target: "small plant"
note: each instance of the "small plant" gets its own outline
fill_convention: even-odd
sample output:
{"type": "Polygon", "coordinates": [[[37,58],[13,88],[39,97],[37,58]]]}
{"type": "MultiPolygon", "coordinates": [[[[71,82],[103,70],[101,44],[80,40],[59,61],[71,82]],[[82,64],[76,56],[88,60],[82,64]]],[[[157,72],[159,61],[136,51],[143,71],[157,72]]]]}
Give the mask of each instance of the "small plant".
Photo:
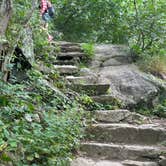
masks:
{"type": "Polygon", "coordinates": [[[137,112],[144,115],[149,116],[157,116],[162,118],[166,118],[166,101],[165,96],[163,96],[159,99],[160,103],[153,107],[149,108],[147,108],[147,106],[142,107],[137,109],[136,112],[137,112]]]}
{"type": "Polygon", "coordinates": [[[145,56],[145,57],[141,59],[138,63],[141,69],[146,72],[149,72],[157,76],[160,76],[160,74],[166,74],[166,57],[164,56],[145,56]]]}
{"type": "Polygon", "coordinates": [[[83,62],[85,64],[86,64],[93,58],[94,54],[94,45],[90,43],[85,43],[81,45],[81,47],[86,56],[84,57],[83,62]]]}
{"type": "MultiPolygon", "coordinates": [[[[83,136],[83,127],[82,120],[84,116],[85,116],[79,103],[65,99],[57,95],[53,90],[48,87],[44,85],[42,81],[43,77],[42,73],[41,73],[36,70],[29,71],[29,76],[30,80],[24,84],[17,84],[13,85],[4,83],[5,82],[0,81],[0,92],[1,90],[0,99],[0,132],[1,130],[0,139],[0,163],[6,165],[38,165],[36,166],[45,165],[67,165],[73,156],[73,153],[79,145],[79,141],[83,136]]],[[[91,102],[86,100],[85,102],[91,102]]]]}

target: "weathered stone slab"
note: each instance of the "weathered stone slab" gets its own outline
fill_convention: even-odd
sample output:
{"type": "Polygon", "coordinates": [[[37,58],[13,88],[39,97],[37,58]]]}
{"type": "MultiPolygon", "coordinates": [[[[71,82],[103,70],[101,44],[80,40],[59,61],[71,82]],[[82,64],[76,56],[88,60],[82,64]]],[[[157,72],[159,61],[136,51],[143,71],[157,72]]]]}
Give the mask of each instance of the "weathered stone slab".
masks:
{"type": "MultiPolygon", "coordinates": [[[[103,104],[107,104],[118,103],[123,106],[123,102],[122,104],[121,100],[117,99],[114,95],[113,97],[112,95],[107,93],[107,94],[93,96],[92,95],[92,99],[96,102],[103,104]]],[[[112,89],[111,90],[112,92],[112,89]]],[[[125,108],[125,105],[124,106],[125,108]]]]}
{"type": "Polygon", "coordinates": [[[54,69],[56,70],[61,74],[71,74],[69,75],[74,74],[78,73],[79,70],[78,67],[71,65],[54,65],[54,69]]]}
{"type": "Polygon", "coordinates": [[[81,152],[86,156],[99,159],[110,160],[134,160],[138,161],[141,160],[148,161],[150,158],[152,162],[159,158],[158,157],[161,152],[165,152],[166,148],[164,149],[158,148],[160,147],[148,146],[131,145],[127,145],[109,144],[100,143],[90,142],[92,143],[88,142],[86,143],[82,143],[81,152]]]}
{"type": "Polygon", "coordinates": [[[108,90],[110,86],[109,84],[71,84],[67,85],[68,87],[78,92],[83,92],[87,94],[88,95],[101,95],[107,93],[108,90]]]}
{"type": "Polygon", "coordinates": [[[80,44],[78,43],[69,42],[63,41],[59,41],[54,43],[59,46],[80,46],[80,44]]]}
{"type": "Polygon", "coordinates": [[[131,58],[131,54],[129,49],[127,46],[119,45],[115,45],[105,44],[103,45],[99,45],[95,46],[95,55],[93,58],[91,65],[89,66],[93,71],[97,73],[99,80],[100,83],[110,83],[111,88],[111,92],[110,95],[115,97],[121,100],[124,104],[125,105],[130,108],[137,106],[140,104],[145,105],[154,105],[156,100],[160,94],[161,90],[161,84],[155,83],[160,81],[151,81],[148,77],[150,76],[149,75],[142,72],[134,65],[130,63],[132,63],[131,58]]]}
{"type": "Polygon", "coordinates": [[[160,156],[160,158],[159,162],[160,166],[166,166],[166,154],[165,152],[165,156],[160,156]]]}
{"type": "Polygon", "coordinates": [[[160,166],[155,162],[151,162],[137,161],[127,160],[121,163],[125,166],[160,166]]]}
{"type": "Polygon", "coordinates": [[[94,124],[90,129],[89,127],[88,133],[91,133],[93,136],[92,140],[104,143],[106,142],[109,143],[121,143],[130,144],[149,145],[159,145],[166,140],[166,129],[163,128],[156,124],[155,126],[154,124],[134,125],[121,123],[117,123],[107,124],[100,123],[98,124],[94,124]]]}
{"type": "Polygon", "coordinates": [[[67,46],[60,46],[61,50],[61,52],[82,52],[82,50],[80,46],[75,45],[71,46],[73,45],[69,46],[71,45],[67,46]]]}
{"type": "Polygon", "coordinates": [[[77,64],[77,61],[76,61],[72,59],[73,60],[55,60],[53,64],[56,65],[73,65],[77,64]]]}
{"type": "MultiPolygon", "coordinates": [[[[110,83],[111,88],[111,92],[110,96],[113,96],[121,100],[126,106],[131,107],[136,105],[140,103],[144,103],[146,104],[148,103],[153,105],[153,100],[155,100],[159,92],[159,88],[149,81],[145,79],[142,75],[144,74],[140,72],[133,66],[129,65],[123,65],[121,66],[112,66],[100,68],[100,70],[98,73],[100,76],[99,82],[110,83]]],[[[105,100],[103,101],[109,101],[107,100],[109,99],[105,100]]]]}
{"type": "Polygon", "coordinates": [[[146,123],[150,122],[149,118],[146,117],[136,113],[128,111],[129,110],[102,110],[100,111],[95,111],[95,115],[96,119],[97,120],[101,122],[112,123],[125,122],[130,123],[134,123],[138,124],[142,123],[146,123]]]}
{"type": "Polygon", "coordinates": [[[78,158],[71,163],[71,166],[123,166],[120,162],[116,161],[101,160],[100,161],[95,159],[91,159],[79,157],[80,158],[78,158]]]}
{"type": "Polygon", "coordinates": [[[79,77],[73,76],[67,76],[66,78],[70,83],[77,84],[95,84],[97,82],[97,78],[93,76],[77,76],[79,77]]]}
{"type": "Polygon", "coordinates": [[[78,58],[85,56],[85,54],[80,52],[62,52],[64,53],[60,53],[56,56],[59,57],[63,58],[61,57],[65,58],[69,58],[70,57],[75,58],[79,57],[78,58]]]}

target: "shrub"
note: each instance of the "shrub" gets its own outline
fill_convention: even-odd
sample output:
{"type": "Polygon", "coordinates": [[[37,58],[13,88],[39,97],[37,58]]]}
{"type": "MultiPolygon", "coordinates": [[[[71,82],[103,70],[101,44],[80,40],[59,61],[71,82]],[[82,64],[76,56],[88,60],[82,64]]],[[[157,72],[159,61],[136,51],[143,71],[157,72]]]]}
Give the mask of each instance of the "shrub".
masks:
{"type": "Polygon", "coordinates": [[[4,83],[0,81],[0,88],[1,92],[0,99],[0,132],[1,130],[0,139],[0,163],[8,164],[12,163],[12,165],[20,166],[25,165],[35,165],[33,166],[42,165],[66,165],[72,157],[73,153],[79,144],[79,140],[82,138],[83,134],[82,122],[83,112],[78,103],[57,96],[51,89],[40,83],[40,77],[33,74],[33,78],[29,83],[23,84],[17,84],[13,85],[4,83]]]}
{"type": "Polygon", "coordinates": [[[166,57],[164,56],[145,56],[145,57],[141,59],[138,63],[141,69],[146,72],[149,72],[156,75],[165,74],[166,74],[166,57]]]}

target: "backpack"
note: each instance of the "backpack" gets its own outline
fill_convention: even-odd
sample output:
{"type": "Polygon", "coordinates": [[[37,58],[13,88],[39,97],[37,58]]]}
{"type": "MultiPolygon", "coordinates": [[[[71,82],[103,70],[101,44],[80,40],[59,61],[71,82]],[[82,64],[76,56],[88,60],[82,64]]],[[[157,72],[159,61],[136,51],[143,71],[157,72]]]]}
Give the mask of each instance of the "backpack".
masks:
{"type": "Polygon", "coordinates": [[[51,7],[48,7],[48,10],[47,8],[49,16],[50,16],[52,19],[55,14],[55,10],[53,6],[49,6],[51,7]]]}
{"type": "Polygon", "coordinates": [[[47,22],[49,22],[51,19],[50,15],[46,12],[43,14],[42,15],[42,19],[47,22]]]}

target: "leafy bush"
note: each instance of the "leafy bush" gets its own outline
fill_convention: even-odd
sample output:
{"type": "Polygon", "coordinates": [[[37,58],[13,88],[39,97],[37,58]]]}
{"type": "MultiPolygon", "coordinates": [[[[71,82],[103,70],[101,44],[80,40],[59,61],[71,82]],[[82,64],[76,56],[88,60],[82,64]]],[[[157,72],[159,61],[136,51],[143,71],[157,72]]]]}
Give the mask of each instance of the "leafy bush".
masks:
{"type": "Polygon", "coordinates": [[[72,157],[73,153],[78,146],[79,142],[83,135],[82,121],[83,113],[78,103],[72,102],[57,96],[53,91],[43,84],[40,80],[41,79],[39,75],[34,75],[33,73],[33,77],[29,83],[23,84],[17,84],[13,85],[0,82],[0,88],[1,92],[0,99],[0,132],[1,130],[0,139],[0,163],[8,164],[11,163],[16,166],[29,165],[66,165],[72,157]]]}
{"type": "Polygon", "coordinates": [[[159,104],[156,105],[152,107],[153,106],[147,107],[140,107],[135,111],[137,112],[144,115],[151,116],[157,116],[162,118],[166,118],[166,97],[164,93],[159,99],[159,104]]]}
{"type": "Polygon", "coordinates": [[[86,55],[90,58],[92,58],[94,55],[94,45],[90,43],[85,43],[81,45],[82,49],[86,55]]]}
{"type": "Polygon", "coordinates": [[[143,71],[149,72],[156,75],[165,74],[166,74],[166,57],[164,56],[145,56],[144,58],[139,61],[138,62],[138,63],[140,67],[143,71]]]}

